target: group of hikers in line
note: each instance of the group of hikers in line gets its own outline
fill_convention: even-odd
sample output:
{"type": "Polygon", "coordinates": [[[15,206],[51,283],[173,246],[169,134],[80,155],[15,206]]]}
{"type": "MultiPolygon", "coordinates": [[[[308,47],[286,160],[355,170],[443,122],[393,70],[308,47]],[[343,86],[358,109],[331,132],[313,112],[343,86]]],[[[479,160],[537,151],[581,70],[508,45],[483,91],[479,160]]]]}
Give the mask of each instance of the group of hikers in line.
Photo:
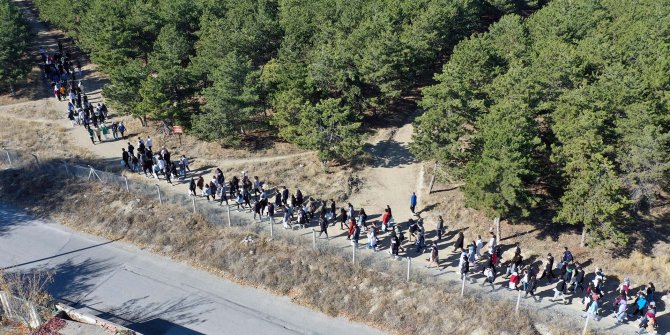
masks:
{"type": "Polygon", "coordinates": [[[82,69],[80,60],[73,61],[70,52],[64,48],[62,42],[58,41],[58,50],[50,53],[43,48],[39,48],[40,56],[39,66],[42,70],[43,78],[50,81],[54,96],[60,101],[67,101],[67,117],[71,122],[73,127],[79,125],[85,128],[92,143],[95,144],[110,140],[124,139],[127,129],[123,122],[113,122],[108,125],[108,109],[104,102],[95,104],[91,103],[85,91],[82,81],[82,69]]]}
{"type": "Polygon", "coordinates": [[[122,159],[121,164],[127,169],[133,172],[142,173],[146,176],[161,180],[161,175],[164,180],[171,184],[173,179],[185,180],[188,171],[190,171],[188,158],[183,154],[177,161],[171,160],[171,154],[168,149],[164,146],[156,153],[152,152],[153,141],[149,135],[147,138],[138,137],[137,144],[137,149],[129,141],[126,148],[122,148],[122,159]]]}
{"type": "MultiPolygon", "coordinates": [[[[383,249],[381,236],[388,233],[388,252],[398,260],[400,251],[408,254],[412,248],[415,254],[429,253],[428,266],[444,270],[448,265],[441,265],[438,242],[442,240],[447,228],[441,215],[435,221],[434,242],[427,241],[424,220],[416,214],[417,196],[413,193],[410,197],[410,210],[414,216],[405,223],[396,223],[390,206],[386,206],[380,220],[368,220],[368,215],[363,208],[356,210],[351,203],[341,207],[332,199],[326,201],[304,196],[299,188],[293,193],[285,186],[268,190],[258,177],[249,178],[247,171],[243,171],[240,177],[235,176],[226,183],[223,173],[218,167],[210,182],[206,182],[202,176],[197,179],[191,178],[189,193],[195,196],[199,190],[201,196],[227,204],[234,199],[236,207],[253,211],[255,218],[265,216],[273,217],[277,215],[281,217],[281,223],[285,229],[310,227],[313,223],[321,237],[324,233],[328,239],[328,228],[338,224],[352,244],[358,245],[364,233],[367,239],[366,247],[374,251],[383,249]]],[[[489,285],[493,288],[500,271],[504,272],[505,286],[511,290],[520,290],[526,297],[530,296],[537,300],[536,290],[544,281],[548,285],[554,283],[552,300],[567,303],[567,295],[579,297],[584,306],[584,316],[599,320],[606,293],[614,293],[617,297],[611,302],[617,324],[641,316],[638,333],[644,333],[647,328],[656,329],[656,304],[654,300],[655,287],[651,282],[633,294],[630,280],[626,277],[616,291],[607,292],[605,285],[607,277],[601,268],[597,268],[593,274],[588,277],[581,263],[576,261],[569,249],[565,247],[560,259],[556,264],[552,253],[548,254],[540,271],[540,265],[523,258],[519,242],[514,246],[512,258],[503,262],[503,249],[492,230],[487,244],[479,234],[476,239],[466,244],[464,232],[456,231],[452,252],[458,254],[458,270],[463,279],[480,275],[484,277],[483,285],[489,285]]]]}
{"type": "MultiPolygon", "coordinates": [[[[254,218],[265,216],[272,218],[281,211],[281,223],[285,229],[310,227],[315,218],[320,238],[324,233],[328,240],[328,228],[338,224],[352,244],[357,246],[361,239],[361,233],[365,234],[367,248],[375,251],[382,250],[381,235],[388,233],[388,252],[397,260],[400,252],[408,253],[412,248],[416,254],[429,253],[428,266],[443,270],[447,267],[441,265],[438,242],[442,240],[447,228],[441,215],[435,222],[435,241],[426,241],[426,230],[422,219],[416,213],[417,197],[414,192],[409,198],[410,211],[415,217],[409,219],[405,225],[396,223],[390,205],[385,208],[380,221],[370,221],[363,207],[356,211],[351,203],[339,208],[333,199],[326,201],[304,196],[299,189],[292,193],[285,186],[267,191],[257,175],[250,179],[246,171],[226,182],[223,172],[218,167],[210,181],[206,182],[202,176],[189,179],[189,194],[229,205],[230,198],[239,209],[248,209],[254,213],[254,218]]],[[[480,235],[466,246],[464,233],[458,230],[452,252],[458,254],[458,270],[463,279],[479,274],[484,277],[483,285],[490,284],[493,288],[500,269],[504,269],[505,285],[511,290],[518,290],[536,299],[536,290],[544,279],[550,284],[556,281],[551,300],[567,303],[566,296],[582,294],[585,316],[597,319],[604,301],[606,276],[601,268],[596,268],[591,280],[587,280],[585,271],[566,246],[555,268],[552,253],[547,254],[542,271],[537,264],[526,264],[518,242],[514,247],[514,256],[503,263],[502,249],[492,231],[486,245],[480,235]]],[[[73,126],[78,125],[85,127],[93,144],[108,140],[110,134],[113,140],[125,139],[126,126],[122,122],[107,124],[108,110],[103,102],[95,106],[89,101],[81,81],[77,81],[77,74],[81,79],[82,69],[80,60],[73,61],[71,55],[59,41],[59,50],[50,54],[40,47],[41,65],[44,78],[51,81],[54,95],[59,101],[68,101],[67,116],[73,126]]],[[[129,141],[122,151],[122,164],[126,169],[158,179],[162,176],[170,184],[175,177],[185,181],[189,167],[189,160],[183,155],[176,162],[171,159],[170,153],[164,146],[154,155],[152,139],[139,137],[135,148],[129,141]]],[[[655,286],[650,283],[633,293],[630,280],[627,276],[618,287],[611,308],[618,324],[641,316],[638,333],[644,333],[648,327],[657,328],[656,317],[655,286]]]]}

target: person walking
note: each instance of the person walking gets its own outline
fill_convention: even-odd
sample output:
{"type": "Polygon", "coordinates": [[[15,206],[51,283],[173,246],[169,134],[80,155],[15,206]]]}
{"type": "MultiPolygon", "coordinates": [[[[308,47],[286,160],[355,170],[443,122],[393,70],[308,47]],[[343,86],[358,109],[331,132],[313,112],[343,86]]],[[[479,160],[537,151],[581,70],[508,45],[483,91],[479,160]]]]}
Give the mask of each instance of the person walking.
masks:
{"type": "Polygon", "coordinates": [[[94,132],[90,126],[86,125],[86,129],[88,133],[90,139],[93,145],[94,144],[95,146],[94,136],[94,132]]]}
{"type": "Polygon", "coordinates": [[[556,277],[553,273],[553,269],[552,271],[554,259],[551,253],[548,253],[545,263],[545,267],[543,272],[539,279],[537,280],[542,280],[546,275],[548,283],[551,283],[556,277]]]}
{"type": "Polygon", "coordinates": [[[415,193],[416,192],[413,192],[410,198],[410,210],[413,215],[416,215],[415,211],[417,204],[417,197],[415,193]]]}
{"type": "Polygon", "coordinates": [[[491,236],[489,241],[488,244],[489,253],[492,254],[494,251],[497,245],[497,240],[496,235],[492,232],[490,232],[490,236],[491,236]]]}
{"type": "Polygon", "coordinates": [[[145,146],[150,150],[152,150],[153,142],[150,136],[147,136],[146,143],[145,141],[145,146]]]}
{"type": "Polygon", "coordinates": [[[563,277],[560,277],[559,280],[554,289],[554,295],[552,299],[550,301],[555,302],[557,298],[561,297],[561,302],[565,304],[566,302],[565,298],[566,284],[563,277]]]}
{"type": "Polygon", "coordinates": [[[626,318],[626,313],[628,305],[627,306],[627,301],[625,297],[621,297],[623,298],[619,300],[618,304],[615,304],[615,318],[617,319],[616,323],[619,324],[623,323],[626,318]]]}
{"type": "Polygon", "coordinates": [[[393,258],[398,260],[399,256],[399,248],[400,242],[398,237],[395,231],[391,231],[390,246],[390,252],[393,258]]]}
{"type": "MultiPolygon", "coordinates": [[[[361,229],[359,225],[353,224],[353,232],[351,240],[353,245],[357,247],[359,242],[361,229]]],[[[353,220],[352,221],[353,223],[353,220]]]]}
{"type": "Polygon", "coordinates": [[[636,334],[642,334],[646,333],[648,328],[651,327],[653,332],[657,333],[658,324],[656,318],[656,305],[653,301],[649,304],[649,308],[643,317],[640,322],[638,331],[636,331],[636,334]]]}
{"type": "Polygon", "coordinates": [[[458,235],[456,242],[454,243],[454,247],[453,252],[456,252],[458,248],[459,249],[462,251],[464,251],[464,234],[461,232],[459,232],[458,235]]]}
{"type": "Polygon", "coordinates": [[[191,177],[189,185],[189,195],[191,196],[195,196],[196,194],[196,185],[195,181],[193,177],[191,177]]]}
{"type": "Polygon", "coordinates": [[[437,239],[440,240],[441,240],[443,232],[444,232],[444,221],[441,215],[437,217],[438,218],[436,226],[436,231],[437,239]]]}
{"type": "Polygon", "coordinates": [[[437,243],[432,243],[430,249],[430,258],[428,259],[428,263],[427,267],[429,268],[433,267],[430,265],[435,264],[436,269],[439,269],[439,251],[437,245],[437,243]]]}
{"type": "Polygon", "coordinates": [[[389,224],[391,217],[389,212],[388,209],[384,209],[384,213],[382,216],[382,231],[386,231],[389,227],[389,224]]]}
{"type": "Polygon", "coordinates": [[[347,212],[345,208],[341,206],[340,211],[340,226],[341,230],[345,230],[345,228],[344,228],[347,223],[347,212]]]}
{"type": "Polygon", "coordinates": [[[467,275],[469,271],[469,264],[468,260],[467,253],[463,251],[461,254],[459,262],[459,272],[462,280],[463,279],[464,280],[467,275]]]}
{"type": "Polygon", "coordinates": [[[481,235],[478,235],[478,237],[476,243],[476,258],[477,262],[482,256],[481,253],[483,246],[483,241],[481,235]]]}
{"type": "Polygon", "coordinates": [[[129,154],[124,147],[123,149],[122,147],[122,159],[125,167],[130,170],[131,168],[129,164],[130,155],[129,154]]]}
{"type": "Polygon", "coordinates": [[[319,236],[320,238],[322,234],[325,233],[326,237],[326,239],[330,239],[329,238],[327,230],[328,226],[328,222],[326,219],[325,214],[321,214],[319,217],[319,223],[320,229],[319,236]]]}
{"type": "Polygon", "coordinates": [[[423,253],[423,251],[425,247],[425,234],[422,228],[418,230],[418,235],[415,244],[417,253],[423,253]]]}

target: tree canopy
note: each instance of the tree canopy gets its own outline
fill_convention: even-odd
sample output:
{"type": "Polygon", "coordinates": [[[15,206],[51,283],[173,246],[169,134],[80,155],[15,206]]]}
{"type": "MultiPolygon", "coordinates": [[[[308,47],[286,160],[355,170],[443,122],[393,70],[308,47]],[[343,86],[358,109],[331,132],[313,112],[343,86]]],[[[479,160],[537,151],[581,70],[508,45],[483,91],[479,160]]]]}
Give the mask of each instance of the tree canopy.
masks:
{"type": "Polygon", "coordinates": [[[670,82],[670,45],[666,42],[670,27],[670,4],[651,0],[631,2],[610,0],[596,1],[555,0],[526,19],[514,14],[504,16],[484,33],[476,34],[460,42],[440,73],[435,75],[436,84],[424,89],[421,105],[426,111],[417,121],[412,151],[422,159],[437,159],[452,178],[463,180],[467,204],[513,220],[526,215],[540,201],[557,211],[553,221],[571,224],[583,224],[593,241],[622,240],[621,229],[637,211],[653,206],[657,194],[668,187],[670,146],[668,102],[670,82]]]}
{"type": "Polygon", "coordinates": [[[176,0],[47,0],[35,0],[42,16],[68,31],[91,56],[92,60],[109,76],[111,82],[102,92],[116,110],[145,119],[171,118],[201,138],[229,145],[240,145],[247,134],[268,130],[286,140],[319,152],[322,159],[348,160],[361,152],[364,130],[363,117],[389,114],[394,104],[430,80],[432,73],[443,64],[455,43],[488,24],[481,19],[484,13],[516,12],[530,5],[523,1],[505,9],[493,1],[431,0],[375,0],[361,1],[339,0],[252,0],[248,1],[176,0]]]}
{"type": "Polygon", "coordinates": [[[25,79],[30,70],[31,63],[28,53],[28,49],[30,38],[30,33],[29,28],[20,11],[10,0],[0,0],[0,86],[11,86],[23,79],[25,79]]]}

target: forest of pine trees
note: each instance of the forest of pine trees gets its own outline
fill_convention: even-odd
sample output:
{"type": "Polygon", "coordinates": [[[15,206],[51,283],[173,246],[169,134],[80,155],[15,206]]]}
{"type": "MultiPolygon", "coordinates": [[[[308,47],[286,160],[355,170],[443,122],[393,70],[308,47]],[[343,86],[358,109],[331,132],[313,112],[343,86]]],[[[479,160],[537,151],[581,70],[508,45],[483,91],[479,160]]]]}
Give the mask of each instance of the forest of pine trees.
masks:
{"type": "Polygon", "coordinates": [[[395,114],[422,112],[416,120],[412,153],[421,160],[436,160],[449,180],[462,182],[467,205],[512,222],[531,215],[538,209],[552,213],[553,222],[583,225],[591,241],[625,241],[624,227],[634,224],[635,216],[653,208],[668,188],[670,161],[670,92],[670,4],[662,1],[574,0],[535,1],[397,0],[221,0],[35,0],[41,16],[70,34],[111,80],[102,93],[116,110],[145,120],[168,118],[187,127],[193,136],[231,146],[242,145],[249,134],[268,132],[306,149],[318,151],[321,160],[349,161],[361,154],[368,123],[395,114]],[[397,104],[411,95],[420,97],[417,107],[405,111],[397,104]]]}

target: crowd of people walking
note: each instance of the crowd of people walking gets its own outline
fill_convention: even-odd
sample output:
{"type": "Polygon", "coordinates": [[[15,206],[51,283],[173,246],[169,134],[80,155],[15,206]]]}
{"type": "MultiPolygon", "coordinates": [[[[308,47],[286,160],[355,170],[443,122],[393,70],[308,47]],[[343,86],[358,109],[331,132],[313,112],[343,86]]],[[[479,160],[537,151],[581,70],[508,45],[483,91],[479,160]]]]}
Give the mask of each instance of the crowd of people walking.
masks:
{"type": "Polygon", "coordinates": [[[635,293],[628,277],[615,289],[608,289],[612,277],[608,277],[600,266],[590,273],[566,246],[557,261],[550,252],[543,261],[524,258],[521,245],[517,243],[507,252],[502,251],[509,246],[501,245],[493,231],[489,232],[488,242],[479,234],[470,242],[466,242],[464,231],[454,230],[450,234],[442,216],[436,217],[434,232],[427,232],[424,220],[417,211],[418,201],[416,193],[409,195],[409,205],[412,217],[404,222],[396,221],[390,206],[382,209],[381,220],[370,219],[364,208],[355,209],[351,203],[339,204],[333,199],[317,199],[311,196],[305,196],[299,188],[293,191],[284,186],[267,189],[257,176],[250,178],[247,170],[227,182],[221,170],[217,169],[210,182],[206,182],[203,177],[191,178],[189,192],[193,196],[199,196],[255,213],[253,219],[267,217],[273,224],[275,216],[285,229],[297,229],[314,228],[320,237],[333,238],[331,230],[338,226],[344,237],[357,247],[365,238],[365,247],[374,251],[387,250],[391,257],[400,259],[401,255],[414,257],[427,254],[427,266],[442,271],[452,265],[464,279],[476,280],[482,278],[482,286],[488,285],[495,290],[497,284],[509,290],[520,291],[523,296],[539,301],[538,289],[542,287],[549,288],[550,301],[564,304],[577,303],[582,305],[583,317],[598,320],[606,310],[607,300],[617,324],[639,320],[639,334],[657,329],[656,315],[655,288],[653,283],[643,284],[635,293]],[[455,258],[457,262],[450,264],[448,260],[440,258],[440,253],[448,253],[447,258],[455,258]],[[444,238],[450,235],[453,243],[439,245],[444,238]]]}
{"type": "MultiPolygon", "coordinates": [[[[655,287],[651,282],[634,291],[630,280],[627,276],[615,290],[608,291],[605,284],[610,280],[599,266],[591,274],[566,246],[557,262],[550,252],[543,261],[524,259],[519,242],[512,247],[511,258],[503,259],[505,245],[501,245],[492,231],[486,242],[479,234],[467,243],[463,231],[455,230],[448,248],[439,245],[450,234],[442,216],[436,218],[434,233],[427,233],[424,220],[417,211],[418,198],[415,193],[409,194],[408,203],[412,217],[403,222],[397,221],[390,206],[383,208],[380,220],[370,219],[364,208],[356,209],[351,203],[339,204],[333,199],[320,199],[304,195],[299,188],[292,192],[285,186],[268,189],[258,176],[250,177],[247,170],[226,180],[222,170],[217,168],[209,181],[202,176],[190,176],[189,159],[184,155],[173,161],[170,151],[164,145],[155,153],[151,136],[127,142],[121,150],[121,163],[126,170],[171,183],[176,179],[188,184],[189,194],[254,213],[253,219],[267,217],[272,224],[276,216],[284,229],[318,228],[319,237],[333,238],[331,229],[339,224],[340,232],[356,247],[365,239],[365,247],[375,252],[386,249],[395,260],[405,256],[418,256],[428,253],[427,267],[443,271],[450,265],[447,258],[457,260],[451,264],[464,280],[482,278],[482,286],[489,285],[494,290],[496,283],[538,301],[537,288],[551,286],[551,301],[567,304],[576,300],[583,305],[583,317],[598,320],[604,311],[606,297],[611,296],[610,311],[618,324],[639,319],[638,334],[657,329],[655,287]],[[452,255],[441,259],[440,252],[452,255]],[[495,281],[502,276],[504,281],[495,281]]],[[[82,68],[79,60],[73,60],[71,55],[60,42],[58,51],[49,53],[40,48],[42,70],[45,79],[50,80],[55,98],[67,102],[67,116],[74,126],[80,125],[85,128],[92,143],[125,139],[127,130],[123,122],[109,122],[109,113],[104,103],[92,104],[88,99],[81,80],[82,68]]]]}

